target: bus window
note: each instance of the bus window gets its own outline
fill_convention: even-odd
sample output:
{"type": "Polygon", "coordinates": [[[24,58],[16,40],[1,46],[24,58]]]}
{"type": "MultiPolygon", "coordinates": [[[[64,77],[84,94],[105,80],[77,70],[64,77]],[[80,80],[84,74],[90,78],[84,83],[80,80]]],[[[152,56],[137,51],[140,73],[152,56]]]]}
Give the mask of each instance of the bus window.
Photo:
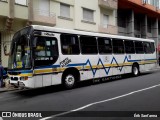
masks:
{"type": "Polygon", "coordinates": [[[137,54],[143,54],[144,52],[143,43],[141,42],[135,41],[135,49],[137,54]]]}
{"type": "Polygon", "coordinates": [[[134,46],[134,41],[125,40],[124,42],[125,44],[125,52],[129,54],[135,54],[135,46],[134,48],[135,44],[134,46]]]}
{"type": "Polygon", "coordinates": [[[148,54],[152,53],[151,45],[150,42],[145,42],[143,43],[144,47],[144,51],[147,55],[148,54]]]}
{"type": "Polygon", "coordinates": [[[154,43],[151,42],[150,44],[151,46],[151,50],[153,54],[155,51],[155,47],[154,43]]]}
{"type": "Polygon", "coordinates": [[[81,48],[82,55],[83,54],[97,54],[98,53],[97,46],[97,42],[95,37],[85,36],[80,36],[81,48]]]}
{"type": "Polygon", "coordinates": [[[33,42],[34,46],[34,54],[35,62],[35,66],[39,66],[50,65],[56,62],[58,58],[58,52],[57,39],[55,38],[50,37],[46,37],[38,36],[40,37],[35,37],[33,42]]]}
{"type": "Polygon", "coordinates": [[[98,38],[98,45],[99,53],[102,54],[112,54],[112,48],[111,39],[109,38],[98,38]]]}
{"type": "Polygon", "coordinates": [[[61,44],[62,54],[63,54],[66,55],[64,54],[69,55],[80,54],[79,44],[78,37],[79,36],[66,34],[61,34],[60,38],[61,36],[61,44]]]}
{"type": "Polygon", "coordinates": [[[113,52],[116,54],[124,54],[124,45],[123,40],[119,39],[114,39],[112,40],[113,46],[113,52]]]}

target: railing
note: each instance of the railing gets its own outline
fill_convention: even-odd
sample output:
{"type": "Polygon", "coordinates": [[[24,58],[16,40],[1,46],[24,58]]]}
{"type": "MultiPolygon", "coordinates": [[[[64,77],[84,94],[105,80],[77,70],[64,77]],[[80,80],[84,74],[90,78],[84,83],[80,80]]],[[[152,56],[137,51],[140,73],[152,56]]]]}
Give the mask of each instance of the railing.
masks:
{"type": "Polygon", "coordinates": [[[35,15],[40,15],[48,17],[55,17],[57,15],[55,13],[48,11],[38,9],[34,9],[33,11],[35,15]]]}
{"type": "Polygon", "coordinates": [[[118,34],[118,27],[113,25],[107,24],[103,24],[99,25],[99,32],[111,34],[118,34]]]}
{"type": "Polygon", "coordinates": [[[33,18],[33,22],[43,23],[45,25],[49,25],[54,26],[56,23],[56,14],[52,12],[38,9],[33,9],[33,16],[32,14],[33,18]]]}

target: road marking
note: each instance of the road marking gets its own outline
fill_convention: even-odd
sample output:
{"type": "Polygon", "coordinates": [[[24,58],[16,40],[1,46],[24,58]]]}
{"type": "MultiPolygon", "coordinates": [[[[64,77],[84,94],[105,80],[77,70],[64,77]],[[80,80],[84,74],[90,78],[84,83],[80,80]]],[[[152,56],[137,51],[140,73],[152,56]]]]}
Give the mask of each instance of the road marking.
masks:
{"type": "Polygon", "coordinates": [[[141,92],[152,89],[158,87],[160,87],[160,84],[159,84],[157,85],[156,85],[146,88],[135,91],[122,95],[108,99],[96,102],[91,103],[84,106],[80,107],[76,109],[71,110],[67,112],[65,112],[58,114],[47,117],[40,119],[38,120],[45,120],[52,119],[56,117],[64,115],[78,111],[79,111],[92,106],[98,104],[111,101],[114,100],[128,96],[133,94],[141,92]]]}

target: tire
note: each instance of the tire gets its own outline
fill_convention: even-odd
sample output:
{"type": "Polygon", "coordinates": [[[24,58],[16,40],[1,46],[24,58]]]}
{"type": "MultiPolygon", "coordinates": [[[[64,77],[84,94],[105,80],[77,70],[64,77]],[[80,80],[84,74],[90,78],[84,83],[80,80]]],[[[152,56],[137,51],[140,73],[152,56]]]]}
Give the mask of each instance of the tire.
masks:
{"type": "Polygon", "coordinates": [[[67,74],[65,74],[62,79],[63,81],[62,82],[63,86],[67,89],[71,89],[75,87],[76,85],[76,79],[75,75],[74,75],[71,73],[67,74]]]}
{"type": "Polygon", "coordinates": [[[133,65],[132,68],[132,72],[133,76],[138,76],[140,74],[138,65],[133,65]]]}

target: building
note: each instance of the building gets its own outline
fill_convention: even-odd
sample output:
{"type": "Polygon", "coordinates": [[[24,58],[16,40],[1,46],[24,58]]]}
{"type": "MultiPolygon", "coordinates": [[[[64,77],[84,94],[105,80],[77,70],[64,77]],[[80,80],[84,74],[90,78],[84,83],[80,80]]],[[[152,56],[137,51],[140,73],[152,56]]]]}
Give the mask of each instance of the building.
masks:
{"type": "Polygon", "coordinates": [[[118,0],[118,34],[120,35],[136,37],[154,39],[155,41],[158,49],[158,44],[160,40],[160,0],[118,0]]]}
{"type": "Polygon", "coordinates": [[[2,65],[7,68],[8,62],[8,57],[4,55],[4,49],[3,44],[5,47],[5,49],[8,53],[10,48],[10,43],[14,33],[18,30],[26,26],[33,24],[37,24],[49,26],[65,28],[72,29],[87,31],[106,33],[112,34],[116,34],[118,33],[117,22],[117,9],[118,5],[117,0],[0,0],[0,33],[1,53],[0,58],[2,61],[2,65]]]}

